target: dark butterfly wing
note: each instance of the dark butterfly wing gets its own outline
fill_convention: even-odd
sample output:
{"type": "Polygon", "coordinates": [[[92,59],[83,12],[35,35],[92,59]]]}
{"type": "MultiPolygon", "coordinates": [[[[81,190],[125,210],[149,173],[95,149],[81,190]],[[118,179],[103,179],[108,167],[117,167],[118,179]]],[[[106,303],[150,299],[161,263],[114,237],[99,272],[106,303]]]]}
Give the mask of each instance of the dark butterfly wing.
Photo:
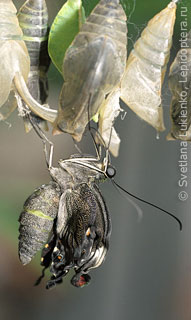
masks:
{"type": "MultiPolygon", "coordinates": [[[[111,220],[106,205],[97,185],[88,186],[88,184],[83,183],[74,187],[73,190],[67,192],[60,202],[65,201],[64,211],[62,213],[64,217],[65,223],[62,228],[59,226],[60,220],[57,221],[57,229],[59,233],[57,231],[57,241],[51,255],[51,262],[49,258],[50,271],[53,275],[47,284],[47,288],[50,288],[58,283],[62,282],[62,278],[66,275],[71,268],[74,268],[76,275],[72,278],[71,282],[74,286],[81,287],[90,282],[90,276],[87,274],[91,268],[96,268],[103,262],[109,246],[109,240],[111,232],[111,220]]],[[[44,255],[42,260],[46,259],[46,255],[44,255]]],[[[47,255],[49,255],[49,251],[47,251],[47,255]]]]}

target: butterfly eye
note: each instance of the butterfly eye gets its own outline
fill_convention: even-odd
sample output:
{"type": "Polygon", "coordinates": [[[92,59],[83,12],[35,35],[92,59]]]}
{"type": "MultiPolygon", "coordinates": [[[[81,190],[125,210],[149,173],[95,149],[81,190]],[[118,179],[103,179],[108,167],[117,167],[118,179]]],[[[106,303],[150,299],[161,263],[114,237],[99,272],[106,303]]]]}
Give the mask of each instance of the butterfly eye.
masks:
{"type": "Polygon", "coordinates": [[[108,178],[113,178],[116,174],[116,170],[113,166],[109,165],[108,165],[106,170],[106,174],[108,178]]]}

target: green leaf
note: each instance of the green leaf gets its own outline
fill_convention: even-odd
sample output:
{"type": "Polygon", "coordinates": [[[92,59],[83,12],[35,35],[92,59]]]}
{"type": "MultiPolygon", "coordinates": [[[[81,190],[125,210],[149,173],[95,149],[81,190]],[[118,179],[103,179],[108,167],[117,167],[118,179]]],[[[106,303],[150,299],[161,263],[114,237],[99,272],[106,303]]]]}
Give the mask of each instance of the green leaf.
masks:
{"type": "Polygon", "coordinates": [[[48,46],[49,54],[53,62],[58,70],[62,73],[62,66],[65,53],[67,49],[79,31],[80,27],[85,20],[85,16],[81,0],[68,0],[63,6],[57,15],[51,27],[49,37],[49,42],[48,46]]]}

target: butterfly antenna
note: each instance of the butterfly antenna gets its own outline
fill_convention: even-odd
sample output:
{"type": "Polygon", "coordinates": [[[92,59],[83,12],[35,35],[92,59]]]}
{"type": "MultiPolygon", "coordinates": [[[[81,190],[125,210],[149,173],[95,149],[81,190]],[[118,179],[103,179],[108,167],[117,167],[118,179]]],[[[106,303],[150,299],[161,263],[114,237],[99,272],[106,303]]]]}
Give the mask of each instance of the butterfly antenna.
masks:
{"type": "Polygon", "coordinates": [[[178,222],[180,230],[182,230],[182,222],[174,215],[166,210],[161,208],[158,206],[143,199],[131,193],[122,187],[117,183],[113,180],[113,182],[117,187],[130,196],[138,200],[155,208],[159,210],[164,212],[165,213],[170,216],[178,222]]]}
{"type": "MultiPolygon", "coordinates": [[[[143,216],[143,212],[141,208],[127,195],[125,195],[127,200],[128,200],[130,204],[134,207],[137,213],[138,217],[138,222],[140,222],[142,220],[143,216]]],[[[120,195],[124,196],[124,194],[122,194],[121,190],[118,188],[113,179],[111,179],[111,181],[114,187],[120,195]]]]}

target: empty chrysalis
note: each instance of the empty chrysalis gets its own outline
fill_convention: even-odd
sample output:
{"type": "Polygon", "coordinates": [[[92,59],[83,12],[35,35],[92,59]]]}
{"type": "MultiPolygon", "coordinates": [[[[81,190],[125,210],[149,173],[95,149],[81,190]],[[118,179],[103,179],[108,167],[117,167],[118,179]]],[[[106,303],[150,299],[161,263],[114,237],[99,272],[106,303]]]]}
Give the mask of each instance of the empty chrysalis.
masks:
{"type": "Polygon", "coordinates": [[[22,38],[23,34],[18,22],[16,15],[16,8],[11,0],[0,0],[0,49],[0,74],[0,120],[5,120],[10,114],[17,106],[17,103],[14,94],[14,79],[17,75],[21,75],[26,83],[28,76],[30,68],[30,62],[28,52],[25,44],[22,38]]]}
{"type": "MultiPolygon", "coordinates": [[[[48,12],[45,0],[27,0],[19,10],[18,15],[19,24],[23,32],[23,39],[27,47],[30,59],[30,71],[27,84],[29,91],[34,99],[41,104],[45,104],[47,99],[48,93],[48,84],[47,73],[50,63],[50,59],[48,53],[48,35],[49,31],[48,24],[48,12]]],[[[48,130],[46,122],[43,119],[39,117],[32,113],[34,119],[44,130],[48,130]]],[[[23,118],[26,132],[30,131],[32,127],[26,116],[23,118]]],[[[27,105],[24,103],[24,107],[27,105]]]]}
{"type": "Polygon", "coordinates": [[[1,72],[0,83],[0,120],[5,120],[15,108],[19,105],[22,98],[28,107],[43,118],[53,123],[58,112],[39,104],[31,95],[27,86],[27,81],[30,69],[30,60],[27,48],[23,39],[23,34],[16,15],[16,8],[11,0],[0,0],[0,22],[1,26],[0,31],[0,41],[1,51],[0,68],[1,72]]]}
{"type": "Polygon", "coordinates": [[[176,4],[173,0],[169,5],[150,20],[147,26],[143,31],[140,38],[136,42],[132,51],[127,61],[126,69],[121,82],[121,98],[139,117],[147,122],[151,125],[158,131],[162,131],[165,129],[163,121],[163,112],[161,102],[161,91],[168,61],[169,61],[170,51],[172,44],[172,39],[176,13],[176,4]]]}
{"type": "Polygon", "coordinates": [[[60,97],[60,102],[58,114],[55,124],[54,133],[58,133],[63,131],[71,134],[75,140],[80,141],[88,121],[99,112],[101,105],[104,101],[106,96],[117,86],[121,79],[123,73],[125,69],[126,57],[127,29],[126,24],[126,16],[118,0],[101,0],[84,23],[71,45],[66,52],[63,63],[63,71],[64,83],[60,97]]]}

